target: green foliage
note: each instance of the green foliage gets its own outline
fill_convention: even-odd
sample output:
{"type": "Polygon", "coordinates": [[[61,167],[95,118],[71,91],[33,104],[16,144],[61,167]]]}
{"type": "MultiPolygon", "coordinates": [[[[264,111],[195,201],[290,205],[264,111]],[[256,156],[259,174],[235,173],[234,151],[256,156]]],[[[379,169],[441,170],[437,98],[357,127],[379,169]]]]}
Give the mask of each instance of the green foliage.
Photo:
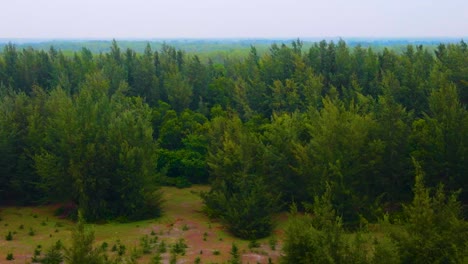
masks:
{"type": "Polygon", "coordinates": [[[9,241],[13,240],[13,236],[11,231],[8,231],[7,235],[5,237],[6,240],[9,241]]]}
{"type": "Polygon", "coordinates": [[[220,218],[233,234],[241,238],[252,239],[268,236],[273,228],[272,214],[278,210],[279,197],[271,193],[262,178],[256,173],[257,167],[255,158],[259,152],[259,143],[255,136],[244,129],[242,123],[236,116],[229,120],[219,117],[213,121],[210,133],[212,137],[217,138],[211,147],[208,163],[213,177],[212,189],[207,193],[201,195],[205,205],[205,209],[209,216],[220,218]]]}
{"type": "Polygon", "coordinates": [[[161,254],[160,252],[156,252],[154,256],[151,259],[150,264],[160,264],[162,263],[162,259],[161,254]]]}
{"type": "Polygon", "coordinates": [[[249,249],[251,250],[255,248],[259,248],[260,247],[260,243],[257,240],[253,239],[255,240],[250,240],[248,246],[249,249]]]}
{"type": "Polygon", "coordinates": [[[150,241],[148,235],[146,235],[140,238],[140,246],[143,254],[147,254],[151,253],[151,246],[150,241]]]}
{"type": "Polygon", "coordinates": [[[231,255],[230,259],[228,263],[231,264],[241,264],[241,258],[238,247],[237,246],[234,242],[231,247],[230,254],[231,255]]]}
{"type": "Polygon", "coordinates": [[[35,156],[36,168],[39,174],[43,177],[45,189],[53,195],[57,195],[56,189],[63,190],[62,198],[76,202],[83,211],[86,218],[92,220],[111,218],[120,216],[130,219],[138,219],[159,215],[159,203],[149,178],[153,172],[155,159],[149,108],[137,99],[126,98],[118,92],[110,97],[108,95],[109,84],[102,75],[97,74],[89,77],[77,97],[72,100],[61,89],[53,92],[47,106],[55,109],[49,118],[47,126],[48,132],[46,141],[51,142],[47,149],[40,154],[35,156]]]}
{"type": "Polygon", "coordinates": [[[237,236],[246,239],[252,239],[264,237],[269,235],[273,228],[273,224],[272,213],[276,212],[277,208],[278,198],[269,193],[264,183],[253,176],[248,176],[231,183],[223,183],[217,190],[213,190],[208,193],[201,194],[207,208],[207,212],[211,215],[220,218],[227,226],[228,230],[237,236]]]}
{"type": "Polygon", "coordinates": [[[71,246],[64,248],[64,258],[66,263],[75,264],[89,263],[92,264],[104,263],[103,255],[100,248],[94,248],[93,244],[95,239],[94,232],[86,228],[86,227],[82,216],[80,212],[76,227],[72,233],[72,237],[71,246]]]}
{"type": "Polygon", "coordinates": [[[15,259],[14,258],[13,253],[7,253],[6,258],[7,261],[11,261],[15,259]]]}
{"type": "MultiPolygon", "coordinates": [[[[219,44],[201,42],[165,44],[122,42],[93,42],[88,49],[75,44],[54,43],[54,45],[73,45],[76,53],[63,53],[62,46],[39,50],[6,43],[0,56],[0,203],[36,204],[62,202],[72,206],[60,215],[74,215],[79,208],[88,221],[112,219],[127,221],[160,215],[161,196],[156,187],[160,183],[182,187],[195,183],[207,183],[211,180],[212,190],[204,195],[206,210],[211,216],[217,217],[236,235],[250,238],[268,235],[273,225],[271,215],[283,204],[297,203],[302,211],[305,204],[326,193],[324,182],[328,182],[332,191],[330,212],[340,216],[342,226],[357,228],[360,224],[375,221],[382,213],[398,211],[400,203],[410,201],[412,180],[411,156],[415,157],[427,171],[426,182],[430,189],[442,182],[449,192],[461,190],[459,197],[462,204],[467,204],[468,139],[467,98],[468,55],[466,42],[425,46],[403,45],[392,47],[356,45],[342,40],[307,43],[297,40],[288,45],[264,40],[251,43],[246,40],[234,45],[241,50],[208,54],[194,54],[177,49],[182,46],[211,49],[219,44]],[[92,54],[97,49],[105,52],[92,54]]],[[[381,246],[380,241],[374,246],[391,255],[391,242],[381,246]]],[[[328,224],[313,222],[319,230],[328,224]]]]}
{"type": "Polygon", "coordinates": [[[283,248],[284,256],[281,260],[283,263],[368,263],[367,252],[365,242],[358,232],[353,240],[347,237],[342,226],[341,218],[337,216],[331,204],[331,187],[327,185],[325,193],[320,197],[316,197],[312,207],[314,215],[299,215],[294,205],[291,210],[291,216],[285,234],[285,238],[283,248]]]}
{"type": "Polygon", "coordinates": [[[60,241],[57,241],[57,243],[49,248],[44,257],[40,259],[40,263],[45,264],[58,264],[63,263],[64,257],[62,253],[62,247],[63,247],[60,241]]]}
{"type": "Polygon", "coordinates": [[[171,246],[171,253],[178,255],[180,255],[184,256],[187,248],[189,248],[188,247],[184,239],[182,238],[175,243],[171,246]]]}
{"type": "Polygon", "coordinates": [[[278,244],[278,239],[274,236],[273,236],[269,238],[268,242],[271,250],[275,251],[276,250],[277,242],[278,244]]]}
{"type": "Polygon", "coordinates": [[[416,171],[415,176],[414,197],[412,202],[404,207],[404,214],[407,220],[402,231],[392,233],[392,238],[397,245],[399,254],[403,263],[461,263],[465,260],[468,250],[466,242],[466,238],[468,234],[468,225],[461,217],[461,208],[460,204],[457,200],[457,194],[455,193],[449,196],[446,195],[442,186],[438,187],[433,195],[430,194],[430,190],[424,185],[424,174],[419,164],[414,160],[416,171]]]}

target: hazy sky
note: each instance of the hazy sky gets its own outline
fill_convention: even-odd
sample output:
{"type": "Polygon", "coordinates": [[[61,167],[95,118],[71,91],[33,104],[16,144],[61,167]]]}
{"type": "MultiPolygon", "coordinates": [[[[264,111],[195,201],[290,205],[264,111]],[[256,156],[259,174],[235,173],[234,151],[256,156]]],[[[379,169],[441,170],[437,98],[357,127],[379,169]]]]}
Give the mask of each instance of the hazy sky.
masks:
{"type": "Polygon", "coordinates": [[[248,38],[311,37],[468,37],[468,0],[282,0],[112,0],[5,0],[0,2],[0,38],[224,38],[243,37],[248,38]]]}

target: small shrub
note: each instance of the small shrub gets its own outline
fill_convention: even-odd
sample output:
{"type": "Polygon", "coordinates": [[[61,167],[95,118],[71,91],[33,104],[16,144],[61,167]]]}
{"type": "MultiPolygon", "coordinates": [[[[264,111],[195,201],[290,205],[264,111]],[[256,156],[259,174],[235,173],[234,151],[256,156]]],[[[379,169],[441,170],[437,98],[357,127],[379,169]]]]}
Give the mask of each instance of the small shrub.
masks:
{"type": "Polygon", "coordinates": [[[46,226],[48,224],[44,221],[42,221],[41,224],[42,226],[46,226]]]}
{"type": "Polygon", "coordinates": [[[149,254],[151,251],[151,247],[148,235],[146,235],[140,238],[140,246],[142,250],[143,254],[149,254]]]}
{"type": "Polygon", "coordinates": [[[208,233],[206,232],[204,232],[203,237],[203,241],[207,241],[208,233]]]}
{"type": "Polygon", "coordinates": [[[13,253],[7,253],[6,260],[10,261],[14,260],[14,258],[13,253]]]}
{"type": "Polygon", "coordinates": [[[22,223],[19,227],[20,230],[23,230],[24,229],[24,225],[22,223]]]}
{"type": "Polygon", "coordinates": [[[176,243],[172,245],[171,252],[176,254],[185,255],[186,249],[188,247],[183,238],[180,238],[176,243]]]}
{"type": "Polygon", "coordinates": [[[121,244],[118,246],[118,248],[117,252],[119,256],[123,256],[125,254],[126,250],[126,246],[121,244]]]}
{"type": "Polygon", "coordinates": [[[194,261],[194,264],[201,264],[201,260],[200,257],[196,257],[194,261]]]}
{"type": "Polygon", "coordinates": [[[131,259],[134,260],[135,260],[141,257],[141,252],[139,250],[138,251],[136,247],[134,247],[131,252],[131,259]]]}
{"type": "Polygon", "coordinates": [[[62,263],[64,259],[63,255],[61,251],[63,245],[59,242],[60,240],[48,250],[44,257],[45,258],[42,258],[40,262],[43,264],[58,264],[62,263]]]}
{"type": "Polygon", "coordinates": [[[241,259],[237,245],[233,243],[231,248],[230,253],[231,257],[229,263],[232,264],[241,264],[241,259]]]}
{"type": "Polygon", "coordinates": [[[7,235],[6,234],[5,238],[7,241],[11,241],[13,238],[12,232],[10,230],[7,235]]]}
{"type": "Polygon", "coordinates": [[[104,241],[101,245],[101,249],[104,251],[106,251],[108,248],[108,243],[104,241]]]}
{"type": "Polygon", "coordinates": [[[35,231],[31,228],[30,227],[28,234],[30,236],[34,236],[35,235],[35,231]]]}
{"type": "Polygon", "coordinates": [[[150,264],[161,264],[162,262],[162,258],[160,253],[158,252],[156,252],[156,253],[152,259],[151,260],[150,264]]]}
{"type": "Polygon", "coordinates": [[[277,238],[273,236],[269,239],[269,245],[271,250],[275,251],[276,249],[277,242],[277,238]]]}
{"type": "Polygon", "coordinates": [[[170,262],[168,263],[172,264],[176,264],[177,262],[177,254],[175,252],[171,252],[170,258],[170,262]]]}
{"type": "Polygon", "coordinates": [[[189,229],[188,225],[186,224],[185,223],[182,227],[182,231],[188,231],[189,229]]]}
{"type": "Polygon", "coordinates": [[[56,242],[54,246],[56,249],[60,250],[64,248],[63,244],[61,240],[60,240],[56,241],[56,242]]]}
{"type": "Polygon", "coordinates": [[[154,230],[152,230],[150,234],[151,236],[155,236],[156,234],[154,230]]]}
{"type": "Polygon", "coordinates": [[[213,255],[220,255],[220,251],[218,250],[213,250],[212,254],[213,252],[213,255]]]}
{"type": "Polygon", "coordinates": [[[251,249],[255,248],[259,248],[260,246],[259,242],[255,240],[251,240],[248,245],[248,248],[251,249]]]}
{"type": "Polygon", "coordinates": [[[167,252],[166,245],[165,241],[163,239],[159,245],[158,250],[158,252],[162,254],[162,253],[166,253],[167,252]]]}

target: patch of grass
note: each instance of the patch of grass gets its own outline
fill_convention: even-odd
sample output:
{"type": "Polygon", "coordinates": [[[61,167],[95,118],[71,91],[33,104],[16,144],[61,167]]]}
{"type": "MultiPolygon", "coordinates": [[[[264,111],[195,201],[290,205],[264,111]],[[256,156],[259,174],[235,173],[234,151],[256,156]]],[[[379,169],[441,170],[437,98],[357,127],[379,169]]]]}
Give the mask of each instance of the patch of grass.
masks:
{"type": "MultiPolygon", "coordinates": [[[[161,188],[164,194],[165,204],[163,205],[164,215],[156,219],[125,223],[120,223],[116,221],[110,221],[98,224],[88,224],[95,231],[96,247],[105,247],[110,260],[124,260],[133,263],[149,263],[156,252],[162,257],[161,263],[166,263],[170,262],[170,253],[173,249],[173,245],[179,243],[178,239],[187,236],[186,238],[192,237],[192,233],[200,232],[203,236],[205,243],[194,251],[187,251],[184,256],[177,254],[177,260],[192,264],[197,255],[202,263],[225,263],[230,256],[227,249],[234,240],[242,248],[247,248],[248,241],[238,240],[222,228],[221,222],[212,221],[202,213],[202,202],[198,195],[199,191],[208,191],[209,187],[196,185],[186,189],[179,189],[172,187],[165,187],[161,188]],[[130,261],[134,246],[143,254],[143,247],[139,243],[141,238],[147,234],[151,254],[142,255],[138,260],[130,261]],[[181,229],[172,229],[169,235],[167,233],[171,223],[181,229]],[[215,247],[219,250],[220,255],[210,254],[215,247]],[[180,231],[189,231],[184,233],[180,231]]],[[[4,207],[0,209],[3,219],[1,226],[8,224],[19,233],[15,236],[12,229],[13,241],[8,243],[9,247],[0,246],[0,256],[5,257],[9,251],[16,257],[15,262],[24,263],[32,262],[35,254],[37,260],[41,260],[45,255],[47,249],[52,247],[57,239],[61,239],[66,247],[70,245],[71,231],[75,225],[72,221],[54,216],[55,206],[40,206],[36,207],[4,207]],[[25,257],[24,252],[29,252],[29,257],[25,257]]],[[[185,246],[193,246],[191,239],[184,241],[185,246]]],[[[7,234],[8,229],[4,229],[3,236],[7,234]]],[[[262,243],[268,244],[267,239],[262,243]]],[[[199,242],[201,237],[196,238],[199,242]]]]}

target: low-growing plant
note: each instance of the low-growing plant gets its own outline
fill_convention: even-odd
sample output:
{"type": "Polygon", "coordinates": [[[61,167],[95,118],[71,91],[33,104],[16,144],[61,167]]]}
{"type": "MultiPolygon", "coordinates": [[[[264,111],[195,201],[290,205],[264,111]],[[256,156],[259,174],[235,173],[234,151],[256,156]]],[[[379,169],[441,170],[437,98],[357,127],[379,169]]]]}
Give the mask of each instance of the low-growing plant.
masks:
{"type": "Polygon", "coordinates": [[[101,245],[101,249],[104,251],[106,251],[107,250],[109,245],[108,244],[105,240],[101,245]]]}
{"type": "Polygon", "coordinates": [[[221,254],[219,250],[213,250],[212,254],[213,252],[213,255],[220,255],[221,254]]]}
{"type": "Polygon", "coordinates": [[[175,253],[176,254],[185,255],[186,251],[186,248],[188,248],[187,244],[186,244],[184,239],[182,238],[177,241],[177,242],[172,245],[171,252],[175,253]]]}
{"type": "Polygon", "coordinates": [[[41,264],[58,264],[62,263],[64,259],[63,255],[61,251],[63,246],[60,240],[48,250],[44,256],[40,261],[41,264]]]}
{"type": "Polygon", "coordinates": [[[151,248],[150,241],[148,235],[146,235],[140,238],[140,245],[143,254],[147,254],[151,253],[151,248]]]}
{"type": "Polygon", "coordinates": [[[250,242],[249,240],[248,248],[251,249],[255,248],[259,248],[260,246],[259,242],[256,240],[251,240],[250,242]]]}
{"type": "Polygon", "coordinates": [[[169,263],[172,264],[176,264],[177,262],[177,254],[175,252],[171,252],[170,257],[169,263]]]}
{"type": "Polygon", "coordinates": [[[30,236],[34,236],[35,235],[35,231],[31,228],[30,227],[28,234],[30,236]]]}
{"type": "Polygon", "coordinates": [[[41,249],[36,247],[34,250],[34,256],[39,256],[41,253],[41,249]]]}
{"type": "Polygon", "coordinates": [[[158,252],[157,251],[151,260],[150,264],[161,264],[162,262],[162,260],[161,253],[158,252]]]}
{"type": "Polygon", "coordinates": [[[230,264],[241,264],[241,259],[237,245],[234,242],[231,247],[230,253],[231,257],[229,263],[230,264]]]}
{"type": "Polygon", "coordinates": [[[7,253],[6,258],[6,260],[10,261],[14,260],[14,258],[13,253],[7,253]]]}
{"type": "Polygon", "coordinates": [[[12,232],[10,230],[5,237],[5,238],[7,241],[11,241],[13,238],[12,232]]]}
{"type": "Polygon", "coordinates": [[[274,236],[270,237],[270,238],[268,242],[269,242],[270,249],[274,251],[276,250],[276,248],[277,242],[278,242],[276,237],[274,236]]]}
{"type": "Polygon", "coordinates": [[[162,240],[158,247],[158,252],[162,254],[162,253],[166,253],[167,252],[166,245],[165,241],[163,240],[162,240]]]}

